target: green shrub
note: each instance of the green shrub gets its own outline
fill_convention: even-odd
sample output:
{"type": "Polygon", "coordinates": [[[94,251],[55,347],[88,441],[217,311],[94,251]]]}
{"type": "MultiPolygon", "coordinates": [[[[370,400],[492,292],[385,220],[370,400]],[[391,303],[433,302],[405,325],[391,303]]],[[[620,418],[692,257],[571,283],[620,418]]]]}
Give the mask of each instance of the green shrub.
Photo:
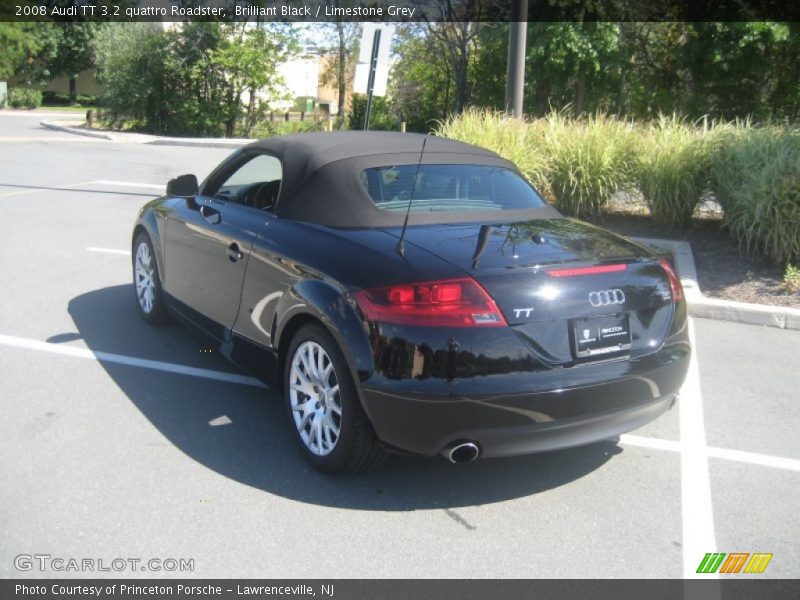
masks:
{"type": "Polygon", "coordinates": [[[77,104],[83,106],[93,106],[97,105],[98,101],[98,97],[97,96],[78,94],[77,99],[77,104]]]}
{"type": "Polygon", "coordinates": [[[8,103],[11,108],[20,108],[33,109],[39,107],[42,102],[42,94],[39,90],[28,88],[11,88],[8,92],[8,103]]]}
{"type": "Polygon", "coordinates": [[[794,266],[789,263],[787,263],[783,279],[780,287],[785,292],[790,294],[800,291],[800,266],[794,266]]]}
{"type": "Polygon", "coordinates": [[[723,224],[745,252],[766,256],[779,263],[796,262],[800,259],[800,132],[772,126],[758,128],[742,123],[719,126],[714,133],[714,148],[711,159],[711,187],[724,212],[723,224]]]}
{"type": "Polygon", "coordinates": [[[657,122],[642,130],[639,136],[637,158],[635,165],[635,178],[637,186],[656,221],[679,227],[688,225],[696,208],[707,191],[710,165],[710,147],[707,129],[687,124],[674,115],[670,117],[662,116],[657,122]]]}
{"type": "Polygon", "coordinates": [[[47,91],[43,91],[43,103],[49,105],[64,106],[69,105],[69,94],[63,92],[47,91]]]}
{"type": "MultiPolygon", "coordinates": [[[[734,200],[735,192],[743,185],[745,174],[744,169],[754,167],[752,157],[748,158],[747,153],[742,151],[744,147],[744,142],[748,135],[752,135],[752,125],[746,121],[739,121],[731,123],[719,123],[713,128],[710,140],[711,145],[709,185],[716,201],[725,212],[734,200]]],[[[755,165],[759,168],[763,165],[755,165]]]]}
{"type": "Polygon", "coordinates": [[[255,125],[251,132],[251,137],[258,138],[263,138],[289,134],[322,131],[327,131],[327,119],[318,119],[310,116],[304,121],[288,121],[283,120],[269,121],[262,121],[255,125]]]}
{"type": "Polygon", "coordinates": [[[545,117],[546,125],[544,132],[545,147],[550,156],[550,178],[552,191],[558,208],[567,214],[577,217],[599,214],[600,210],[614,195],[631,187],[635,152],[632,123],[604,115],[600,113],[580,119],[568,119],[563,114],[554,112],[545,117]]]}
{"type": "MultiPolygon", "coordinates": [[[[71,104],[69,94],[64,92],[46,91],[48,90],[42,92],[43,104],[53,106],[68,106],[71,104]]],[[[84,106],[93,106],[97,105],[98,98],[94,96],[78,94],[76,99],[77,105],[84,106]]]]}
{"type": "MultiPolygon", "coordinates": [[[[392,114],[387,98],[375,96],[371,107],[370,123],[369,130],[397,131],[399,128],[398,118],[392,114]]],[[[353,94],[351,101],[351,108],[347,116],[349,130],[362,130],[364,126],[367,98],[366,94],[353,94]]]]}

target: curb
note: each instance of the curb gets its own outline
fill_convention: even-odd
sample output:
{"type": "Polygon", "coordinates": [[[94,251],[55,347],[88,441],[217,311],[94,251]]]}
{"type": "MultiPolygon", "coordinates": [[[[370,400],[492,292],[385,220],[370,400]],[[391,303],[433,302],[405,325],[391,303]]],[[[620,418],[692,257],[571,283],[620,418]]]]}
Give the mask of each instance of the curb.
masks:
{"type": "Polygon", "coordinates": [[[85,130],[77,128],[57,124],[43,119],[40,123],[43,127],[50,129],[97,139],[114,140],[111,136],[105,133],[85,130]]]}
{"type": "Polygon", "coordinates": [[[663,239],[639,238],[629,238],[638,243],[652,246],[669,251],[674,257],[675,263],[684,291],[690,316],[795,330],[800,330],[800,309],[777,306],[747,303],[707,297],[701,293],[697,280],[697,276],[690,243],[663,239]]]}
{"type": "Polygon", "coordinates": [[[177,146],[194,147],[225,148],[237,149],[257,140],[251,139],[229,138],[181,138],[148,136],[147,134],[134,134],[139,137],[135,140],[125,140],[108,133],[99,131],[92,131],[80,128],[57,124],[51,121],[43,120],[39,124],[46,128],[82,136],[111,141],[141,143],[149,145],[177,146]],[[149,137],[153,138],[146,141],[140,141],[149,137]]]}
{"type": "Polygon", "coordinates": [[[754,304],[703,297],[702,301],[689,304],[689,312],[691,316],[773,327],[784,329],[800,330],[800,309],[754,304]]]}
{"type": "Polygon", "coordinates": [[[212,138],[205,139],[191,138],[169,138],[159,137],[151,141],[145,142],[145,144],[152,145],[177,146],[200,147],[223,148],[238,148],[255,141],[254,139],[212,138]]]}

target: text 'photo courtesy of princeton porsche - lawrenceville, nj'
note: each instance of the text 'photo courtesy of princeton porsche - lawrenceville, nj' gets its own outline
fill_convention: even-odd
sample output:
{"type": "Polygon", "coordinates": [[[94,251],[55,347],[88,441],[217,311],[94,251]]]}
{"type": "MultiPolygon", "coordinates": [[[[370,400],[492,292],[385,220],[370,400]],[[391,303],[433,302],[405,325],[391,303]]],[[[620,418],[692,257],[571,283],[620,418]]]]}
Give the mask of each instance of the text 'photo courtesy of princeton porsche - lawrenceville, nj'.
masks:
{"type": "Polygon", "coordinates": [[[800,590],[800,177],[800,9],[791,3],[655,0],[647,4],[548,0],[5,0],[0,7],[0,285],[0,457],[0,599],[174,600],[236,598],[487,600],[512,597],[680,600],[797,599],[800,590]]]}

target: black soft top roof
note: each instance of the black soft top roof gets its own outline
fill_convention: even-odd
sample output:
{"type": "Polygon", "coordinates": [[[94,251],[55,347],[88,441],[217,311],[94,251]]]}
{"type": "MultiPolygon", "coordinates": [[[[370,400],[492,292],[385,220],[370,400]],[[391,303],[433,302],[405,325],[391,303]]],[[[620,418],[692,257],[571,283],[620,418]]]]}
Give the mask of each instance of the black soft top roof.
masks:
{"type": "MultiPolygon", "coordinates": [[[[369,227],[402,225],[405,214],[377,209],[360,182],[359,175],[366,168],[419,163],[425,141],[421,164],[470,164],[502,167],[517,171],[514,164],[483,148],[449,139],[414,133],[345,131],[341,132],[307,133],[278,136],[255,142],[244,148],[244,152],[268,152],[281,160],[283,170],[280,197],[275,214],[283,217],[335,227],[369,227]]],[[[454,222],[493,219],[487,212],[453,213],[439,213],[411,214],[408,224],[454,222]]],[[[559,215],[549,206],[544,209],[530,209],[519,215],[512,215],[507,211],[498,211],[494,218],[503,220],[509,217],[538,218],[559,215]]]]}
{"type": "Polygon", "coordinates": [[[360,155],[420,151],[423,139],[427,138],[426,151],[437,152],[450,152],[496,156],[495,153],[481,147],[450,139],[425,134],[373,131],[338,131],[326,133],[321,132],[301,133],[271,137],[253,142],[249,146],[263,149],[277,153],[282,152],[287,148],[298,154],[302,153],[309,157],[321,160],[321,164],[360,155]]]}

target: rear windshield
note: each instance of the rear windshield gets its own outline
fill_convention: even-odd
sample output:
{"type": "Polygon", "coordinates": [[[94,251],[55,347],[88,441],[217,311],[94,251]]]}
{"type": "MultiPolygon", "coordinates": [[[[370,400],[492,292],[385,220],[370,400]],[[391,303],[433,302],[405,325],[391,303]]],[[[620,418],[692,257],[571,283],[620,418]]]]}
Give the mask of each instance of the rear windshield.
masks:
{"type": "Polygon", "coordinates": [[[413,164],[369,168],[360,173],[361,182],[378,209],[389,211],[406,212],[413,193],[410,213],[422,213],[444,211],[468,212],[529,209],[543,207],[547,204],[526,181],[512,170],[499,167],[472,165],[419,165],[413,164]],[[414,184],[418,168],[419,173],[414,184]]]}

